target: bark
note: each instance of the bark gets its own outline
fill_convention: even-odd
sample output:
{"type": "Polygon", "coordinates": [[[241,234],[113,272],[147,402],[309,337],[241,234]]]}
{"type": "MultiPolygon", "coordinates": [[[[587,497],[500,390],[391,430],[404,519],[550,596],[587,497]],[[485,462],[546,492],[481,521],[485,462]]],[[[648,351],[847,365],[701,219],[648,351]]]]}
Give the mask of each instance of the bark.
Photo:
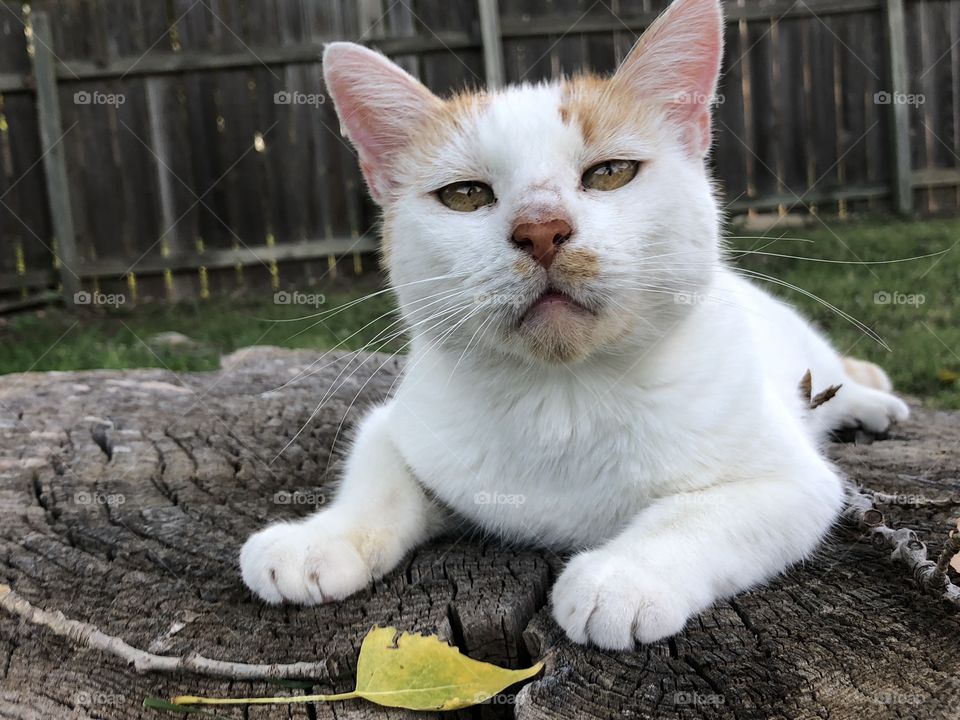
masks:
{"type": "MultiPolygon", "coordinates": [[[[252,599],[239,580],[236,556],[244,537],[268,521],[306,515],[330,497],[343,437],[365,408],[388,394],[400,364],[373,355],[351,364],[348,355],[318,363],[315,374],[281,388],[316,361],[316,353],[259,348],[228,355],[220,372],[182,375],[156,370],[28,374],[0,378],[0,584],[10,585],[22,610],[0,609],[0,718],[121,718],[160,717],[140,706],[145,696],[342,692],[351,689],[360,640],[374,623],[437,633],[476,658],[518,668],[542,657],[548,666],[541,679],[493,703],[447,716],[543,718],[957,718],[960,704],[960,623],[942,582],[941,554],[960,509],[960,414],[915,408],[915,416],[880,443],[831,445],[837,463],[865,492],[815,557],[770,584],[718,605],[690,623],[681,636],[627,653],[606,653],[570,644],[550,619],[546,594],[564,559],[550,553],[484,541],[467,531],[422,547],[372,589],[338,604],[312,608],[268,607],[252,599]],[[293,690],[265,682],[214,677],[196,670],[224,674],[225,662],[253,666],[317,663],[309,689],[293,690]],[[173,659],[139,668],[180,666],[177,672],[139,671],[116,647],[173,659]],[[55,632],[60,612],[72,632],[55,632]],[[307,428],[280,454],[304,422],[307,428]],[[330,397],[315,414],[316,405],[329,389],[330,397]]],[[[227,717],[406,718],[414,715],[350,700],[336,705],[217,710],[227,717]]]]}

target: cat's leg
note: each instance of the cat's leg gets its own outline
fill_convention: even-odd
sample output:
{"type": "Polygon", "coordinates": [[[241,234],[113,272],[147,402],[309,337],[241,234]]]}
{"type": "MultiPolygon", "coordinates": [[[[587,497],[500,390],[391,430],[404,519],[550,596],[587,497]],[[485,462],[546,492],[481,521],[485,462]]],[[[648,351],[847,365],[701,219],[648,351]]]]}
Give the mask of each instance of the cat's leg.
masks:
{"type": "Polygon", "coordinates": [[[560,575],[552,591],[553,616],[572,640],[609,649],[630,649],[636,642],[649,643],[679,632],[691,616],[709,607],[712,603],[767,580],[810,554],[830,527],[842,506],[842,481],[806,442],[799,451],[786,450],[782,444],[790,438],[775,438],[779,446],[758,448],[750,465],[726,468],[711,486],[700,491],[661,498],[644,509],[621,534],[603,546],[575,556],[560,575]]]}
{"type": "Polygon", "coordinates": [[[835,396],[811,412],[810,419],[820,434],[828,434],[832,431],[860,427],[873,433],[880,434],[885,433],[893,423],[901,422],[909,417],[909,408],[904,402],[891,393],[863,385],[850,378],[845,378],[835,396]]]}
{"type": "Polygon", "coordinates": [[[873,363],[839,355],[832,346],[805,322],[800,320],[792,329],[802,342],[802,366],[811,373],[813,395],[833,386],[840,386],[836,394],[808,415],[809,420],[819,435],[825,436],[836,430],[861,427],[873,433],[885,433],[893,423],[904,421],[909,415],[909,407],[892,393],[892,384],[885,372],[873,363]]]}
{"type": "Polygon", "coordinates": [[[239,556],[243,580],[256,595],[270,603],[289,602],[312,604],[341,599],[361,589],[396,566],[409,550],[440,532],[444,524],[444,513],[426,495],[407,467],[388,435],[389,406],[381,406],[370,412],[363,420],[347,461],[342,482],[330,506],[301,521],[276,523],[254,534],[245,543],[239,556]]]}

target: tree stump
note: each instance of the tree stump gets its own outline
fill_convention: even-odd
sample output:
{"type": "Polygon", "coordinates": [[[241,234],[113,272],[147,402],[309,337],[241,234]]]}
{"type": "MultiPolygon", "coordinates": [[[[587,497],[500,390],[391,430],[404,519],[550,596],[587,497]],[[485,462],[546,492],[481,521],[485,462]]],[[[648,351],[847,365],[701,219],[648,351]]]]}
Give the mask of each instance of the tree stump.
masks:
{"type": "MultiPolygon", "coordinates": [[[[864,525],[843,521],[815,557],[770,584],[718,605],[690,623],[680,636],[626,653],[607,653],[571,644],[549,617],[548,590],[564,559],[539,549],[504,546],[467,529],[419,549],[375,586],[341,603],[310,608],[266,606],[253,598],[240,581],[236,554],[246,536],[270,521],[307,515],[331,496],[336,467],[350,429],[367,406],[388,395],[402,363],[379,356],[330,355],[256,347],[227,356],[219,372],[180,375],[158,370],[39,373],[0,377],[0,579],[31,605],[90,625],[139,649],[159,654],[256,663],[322,662],[308,693],[351,690],[360,640],[374,623],[438,634],[475,658],[517,668],[545,659],[545,674],[517,692],[448,718],[592,718],[960,718],[960,623],[947,604],[919,587],[909,571],[864,525]]],[[[220,679],[193,673],[140,673],[116,656],[93,649],[10,612],[0,611],[0,718],[134,718],[159,716],[141,706],[144,697],[186,694],[230,696],[304,692],[266,683],[220,679]]],[[[914,408],[914,416],[882,442],[834,445],[830,453],[853,481],[883,495],[877,505],[890,527],[912,527],[935,560],[960,512],[960,414],[914,408]]],[[[408,718],[417,715],[352,700],[334,705],[222,708],[219,715],[254,718],[408,718]]]]}

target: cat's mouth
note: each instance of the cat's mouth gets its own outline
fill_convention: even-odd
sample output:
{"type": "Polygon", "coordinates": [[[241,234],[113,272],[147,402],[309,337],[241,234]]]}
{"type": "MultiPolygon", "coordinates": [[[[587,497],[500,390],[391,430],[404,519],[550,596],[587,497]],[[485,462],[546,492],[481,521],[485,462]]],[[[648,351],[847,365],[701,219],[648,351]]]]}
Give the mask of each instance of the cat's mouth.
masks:
{"type": "Polygon", "coordinates": [[[546,319],[556,315],[562,315],[572,313],[578,315],[592,314],[590,310],[567,294],[555,288],[548,287],[544,292],[534,299],[521,318],[521,323],[536,318],[542,318],[546,319]]]}

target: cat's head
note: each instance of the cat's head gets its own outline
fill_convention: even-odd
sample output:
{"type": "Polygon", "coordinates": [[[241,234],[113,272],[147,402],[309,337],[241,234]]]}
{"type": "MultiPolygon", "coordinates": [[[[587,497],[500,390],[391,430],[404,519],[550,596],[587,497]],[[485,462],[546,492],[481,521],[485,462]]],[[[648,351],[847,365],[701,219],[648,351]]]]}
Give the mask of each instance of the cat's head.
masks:
{"type": "Polygon", "coordinates": [[[718,215],[704,159],[711,143],[711,109],[722,53],[722,17],[718,0],[677,0],[643,35],[612,78],[585,77],[441,99],[383,56],[352,43],[331,43],[324,53],[324,76],[345,133],[356,147],[367,185],[384,214],[383,255],[408,325],[419,337],[457,352],[498,352],[540,362],[573,362],[598,352],[617,352],[654,343],[695,304],[718,262],[718,215]]]}

